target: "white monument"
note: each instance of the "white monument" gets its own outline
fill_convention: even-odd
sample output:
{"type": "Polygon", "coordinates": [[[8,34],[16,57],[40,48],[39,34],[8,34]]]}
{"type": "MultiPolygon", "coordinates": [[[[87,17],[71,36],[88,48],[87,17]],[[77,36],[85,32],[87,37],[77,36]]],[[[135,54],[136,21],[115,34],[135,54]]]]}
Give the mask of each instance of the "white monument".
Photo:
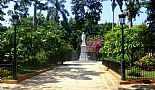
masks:
{"type": "Polygon", "coordinates": [[[88,60],[87,55],[86,42],[85,43],[86,36],[83,31],[81,38],[82,42],[81,47],[81,51],[79,60],[83,61],[84,59],[84,61],[87,60],[88,60]]]}

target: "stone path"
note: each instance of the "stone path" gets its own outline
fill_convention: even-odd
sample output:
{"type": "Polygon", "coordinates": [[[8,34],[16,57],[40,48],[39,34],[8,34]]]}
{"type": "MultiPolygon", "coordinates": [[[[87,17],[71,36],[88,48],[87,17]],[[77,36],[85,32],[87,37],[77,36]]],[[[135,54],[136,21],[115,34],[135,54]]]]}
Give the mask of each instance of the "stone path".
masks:
{"type": "Polygon", "coordinates": [[[24,81],[19,84],[0,84],[0,90],[118,90],[118,82],[110,73],[106,71],[104,66],[100,64],[102,63],[101,62],[83,61],[68,61],[70,62],[65,62],[63,66],[57,67],[56,69],[45,72],[39,75],[33,77],[24,81]]]}

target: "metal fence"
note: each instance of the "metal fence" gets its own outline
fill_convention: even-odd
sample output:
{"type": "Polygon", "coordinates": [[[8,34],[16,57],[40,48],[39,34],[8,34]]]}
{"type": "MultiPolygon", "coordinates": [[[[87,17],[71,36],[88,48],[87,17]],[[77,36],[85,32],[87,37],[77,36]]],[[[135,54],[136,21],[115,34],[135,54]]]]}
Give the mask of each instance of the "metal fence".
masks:
{"type": "Polygon", "coordinates": [[[114,61],[110,60],[102,60],[102,64],[106,66],[107,68],[112,70],[118,74],[121,75],[121,63],[119,62],[114,61]]]}
{"type": "MultiPolygon", "coordinates": [[[[132,80],[145,79],[151,79],[149,80],[155,79],[155,65],[150,66],[146,66],[137,64],[132,64],[132,66],[129,62],[127,63],[126,61],[125,66],[125,76],[126,78],[124,79],[128,80],[132,80]]],[[[112,70],[120,75],[121,75],[121,63],[119,62],[114,61],[110,60],[102,60],[102,64],[106,66],[107,68],[112,70]]]]}
{"type": "Polygon", "coordinates": [[[128,64],[127,66],[126,64],[126,78],[127,80],[140,79],[155,79],[155,65],[150,66],[146,66],[137,64],[131,64],[133,65],[128,64]]]}
{"type": "Polygon", "coordinates": [[[13,61],[12,56],[8,55],[6,55],[2,53],[0,56],[0,79],[3,79],[1,78],[6,79],[12,79],[13,77],[12,78],[13,70],[13,66],[12,61],[13,63],[12,59],[13,61]]]}

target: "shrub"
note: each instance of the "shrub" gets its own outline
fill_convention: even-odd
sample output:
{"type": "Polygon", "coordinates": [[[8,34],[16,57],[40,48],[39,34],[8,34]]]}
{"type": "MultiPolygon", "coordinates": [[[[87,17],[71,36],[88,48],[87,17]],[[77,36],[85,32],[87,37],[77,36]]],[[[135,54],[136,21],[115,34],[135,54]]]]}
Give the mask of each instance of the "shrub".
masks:
{"type": "Polygon", "coordinates": [[[44,52],[39,52],[41,53],[37,53],[35,58],[40,61],[44,61],[47,60],[46,53],[44,52]]]}
{"type": "Polygon", "coordinates": [[[70,45],[66,43],[65,43],[62,48],[63,59],[66,61],[67,60],[71,60],[72,54],[74,51],[74,49],[70,46],[72,45],[70,45]]]}
{"type": "Polygon", "coordinates": [[[4,68],[0,68],[0,78],[3,77],[10,76],[11,75],[11,71],[8,70],[4,68]]]}
{"type": "Polygon", "coordinates": [[[147,55],[143,57],[139,60],[140,64],[141,62],[143,66],[146,66],[155,65],[155,58],[153,56],[149,56],[147,55]]]}
{"type": "Polygon", "coordinates": [[[140,72],[139,68],[133,67],[132,66],[129,72],[128,71],[128,76],[131,76],[142,77],[141,73],[140,72]]]}
{"type": "Polygon", "coordinates": [[[48,63],[55,64],[57,63],[56,57],[56,53],[53,51],[47,51],[46,54],[47,60],[48,58],[48,63]]]}
{"type": "Polygon", "coordinates": [[[39,52],[41,53],[37,53],[35,57],[37,61],[39,64],[44,66],[45,65],[47,60],[46,53],[44,52],[39,52]]]}
{"type": "Polygon", "coordinates": [[[140,73],[140,72],[135,71],[131,71],[131,73],[130,71],[128,75],[131,76],[143,77],[142,76],[140,73]]]}

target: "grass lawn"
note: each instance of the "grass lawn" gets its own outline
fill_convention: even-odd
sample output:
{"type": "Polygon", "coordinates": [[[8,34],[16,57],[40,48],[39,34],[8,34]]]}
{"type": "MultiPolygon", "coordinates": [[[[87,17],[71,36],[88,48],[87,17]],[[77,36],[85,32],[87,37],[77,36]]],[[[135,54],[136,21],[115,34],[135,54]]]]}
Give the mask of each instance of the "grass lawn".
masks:
{"type": "Polygon", "coordinates": [[[36,67],[23,67],[19,68],[18,73],[18,75],[29,73],[34,72],[38,70],[44,69],[47,68],[52,68],[56,66],[52,64],[48,64],[50,65],[36,67]]]}
{"type": "Polygon", "coordinates": [[[136,69],[126,70],[126,78],[129,79],[155,79],[155,71],[147,71],[135,68],[136,69]]]}
{"type": "MultiPolygon", "coordinates": [[[[48,64],[50,65],[36,67],[27,67],[29,66],[25,67],[18,67],[17,74],[17,76],[24,75],[22,74],[30,73],[43,69],[48,68],[52,68],[56,66],[52,64],[48,64]]],[[[5,80],[9,80],[13,79],[12,75],[12,71],[8,70],[4,68],[2,68],[4,69],[0,68],[0,72],[1,76],[0,74],[0,79],[5,80]]]]}

